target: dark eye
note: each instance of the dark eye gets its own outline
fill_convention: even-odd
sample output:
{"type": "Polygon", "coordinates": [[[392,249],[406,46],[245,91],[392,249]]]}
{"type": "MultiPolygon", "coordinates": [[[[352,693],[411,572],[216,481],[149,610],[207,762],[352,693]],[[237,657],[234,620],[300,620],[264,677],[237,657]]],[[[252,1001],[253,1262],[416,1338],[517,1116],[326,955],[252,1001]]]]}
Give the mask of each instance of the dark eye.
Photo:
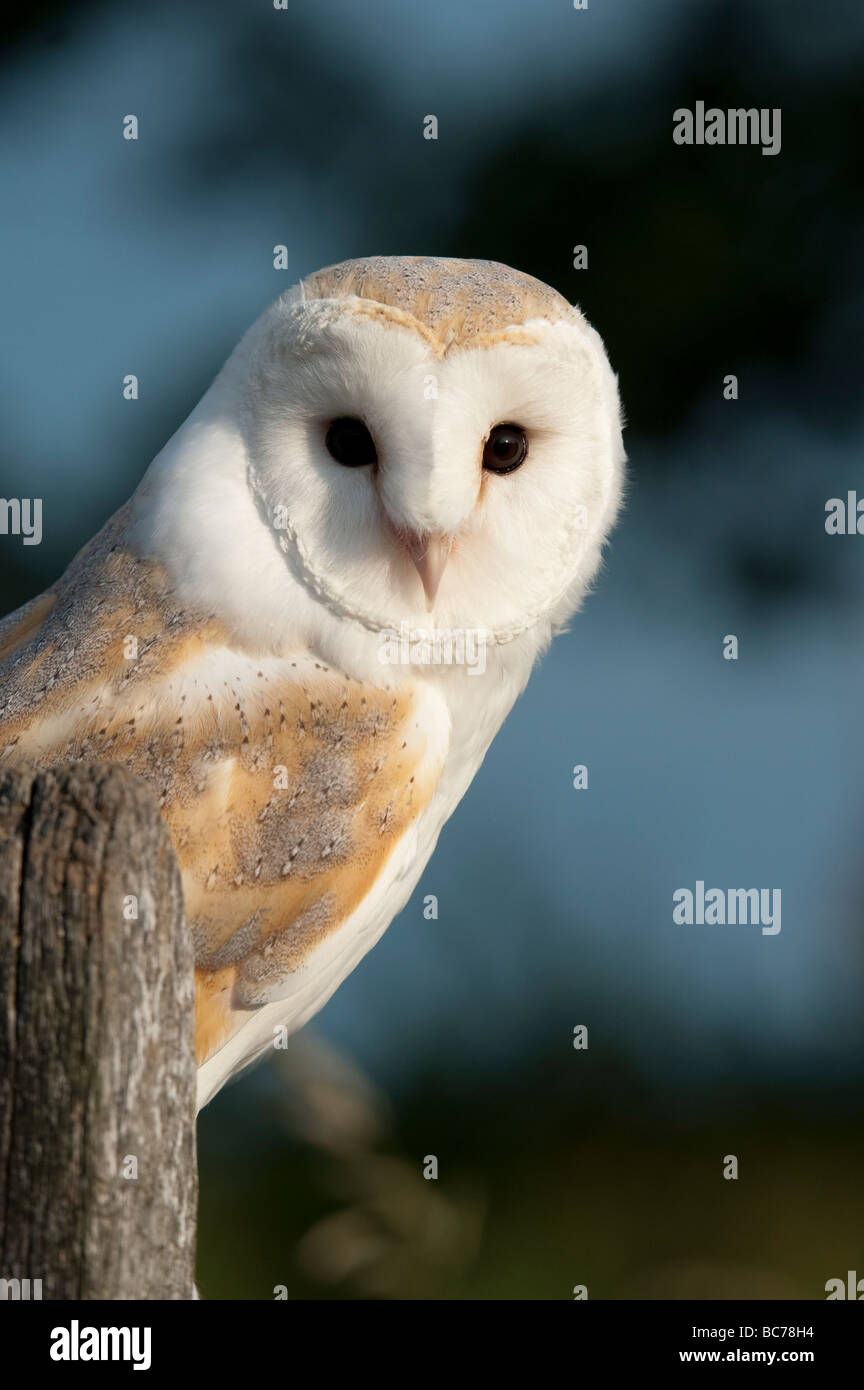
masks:
{"type": "Polygon", "coordinates": [[[517,425],[499,424],[492,429],[485,443],[483,455],[483,468],[498,474],[507,474],[519,468],[526,458],[528,450],[528,442],[524,431],[517,425]]]}
{"type": "Polygon", "coordinates": [[[341,417],[331,422],[326,435],[326,445],[329,452],[336,461],[348,467],[358,467],[377,463],[377,454],[374,441],[364,422],[352,417],[341,417]]]}

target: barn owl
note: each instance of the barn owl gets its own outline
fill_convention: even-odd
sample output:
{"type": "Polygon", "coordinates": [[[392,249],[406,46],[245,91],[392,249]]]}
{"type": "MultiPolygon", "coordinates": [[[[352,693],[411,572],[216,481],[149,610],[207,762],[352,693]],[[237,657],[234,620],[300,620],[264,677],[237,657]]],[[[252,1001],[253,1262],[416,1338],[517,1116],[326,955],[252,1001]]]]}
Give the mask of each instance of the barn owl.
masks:
{"type": "Polygon", "coordinates": [[[234,1074],[316,1013],[405,905],[437,842],[543,649],[577,609],[596,572],[621,499],[624,458],[617,384],[598,334],[560,294],[530,276],[493,262],[375,256],[317,271],[278,299],[249,330],[191,415],[155,459],[134,495],[76,557],[58,583],[0,624],[0,757],[45,766],[75,758],[122,762],[154,786],[177,853],[196,958],[196,1034],[200,1107],[234,1074]],[[466,632],[482,646],[483,662],[463,660],[466,632]]]}

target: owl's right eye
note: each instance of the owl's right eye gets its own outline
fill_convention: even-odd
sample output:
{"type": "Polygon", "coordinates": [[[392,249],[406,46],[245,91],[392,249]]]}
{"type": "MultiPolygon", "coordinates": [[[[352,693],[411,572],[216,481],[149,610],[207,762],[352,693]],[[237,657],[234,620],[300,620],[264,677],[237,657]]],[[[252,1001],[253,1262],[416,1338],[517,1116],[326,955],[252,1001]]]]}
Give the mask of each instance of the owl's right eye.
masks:
{"type": "Polygon", "coordinates": [[[368,429],[361,419],[350,417],[341,417],[330,422],[325,441],[328,451],[336,461],[348,467],[360,467],[377,463],[377,453],[374,441],[368,429]]]}

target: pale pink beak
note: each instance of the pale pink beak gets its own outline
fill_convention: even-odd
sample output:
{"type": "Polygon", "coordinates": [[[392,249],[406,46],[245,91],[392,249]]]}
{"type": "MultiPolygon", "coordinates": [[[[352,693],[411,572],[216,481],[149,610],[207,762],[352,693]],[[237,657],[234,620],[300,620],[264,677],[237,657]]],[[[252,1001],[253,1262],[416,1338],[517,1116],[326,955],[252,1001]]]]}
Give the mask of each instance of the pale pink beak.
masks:
{"type": "Polygon", "coordinates": [[[431,612],[434,606],[438,590],[447,565],[452,545],[451,538],[433,534],[423,538],[412,536],[408,538],[408,549],[423,586],[426,598],[426,611],[431,612]]]}

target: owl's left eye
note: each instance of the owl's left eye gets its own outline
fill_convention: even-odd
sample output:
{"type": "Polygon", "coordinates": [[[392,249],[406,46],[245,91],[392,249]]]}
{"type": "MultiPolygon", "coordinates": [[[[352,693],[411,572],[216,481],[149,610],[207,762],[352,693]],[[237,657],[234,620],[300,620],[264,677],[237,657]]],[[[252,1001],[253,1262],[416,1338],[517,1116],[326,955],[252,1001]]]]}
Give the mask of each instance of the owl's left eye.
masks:
{"type": "Polygon", "coordinates": [[[377,463],[377,452],[373,438],[363,421],[352,417],[341,417],[330,422],[326,437],[326,446],[332,457],[338,462],[349,467],[359,467],[377,463]]]}
{"type": "Polygon", "coordinates": [[[524,431],[520,426],[509,424],[499,424],[492,429],[485,443],[483,454],[483,469],[500,474],[506,474],[514,471],[522,465],[528,453],[528,441],[524,431]]]}

